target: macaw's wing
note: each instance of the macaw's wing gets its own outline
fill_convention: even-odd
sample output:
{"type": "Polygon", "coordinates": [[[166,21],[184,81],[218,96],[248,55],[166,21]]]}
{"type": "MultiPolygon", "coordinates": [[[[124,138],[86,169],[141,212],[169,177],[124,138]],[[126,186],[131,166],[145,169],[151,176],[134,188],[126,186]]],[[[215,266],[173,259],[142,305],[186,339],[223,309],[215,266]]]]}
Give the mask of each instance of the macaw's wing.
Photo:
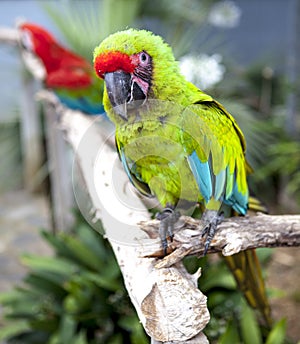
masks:
{"type": "Polygon", "coordinates": [[[85,70],[81,68],[61,68],[49,73],[48,74],[46,80],[47,87],[52,88],[57,88],[62,87],[70,89],[75,89],[83,87],[87,87],[91,85],[92,81],[91,75],[85,70]]]}
{"type": "Polygon", "coordinates": [[[243,135],[232,116],[219,104],[214,101],[200,101],[187,107],[182,116],[182,140],[187,156],[188,162],[198,185],[199,190],[204,199],[206,204],[213,200],[227,204],[240,214],[246,214],[248,201],[248,189],[246,179],[246,163],[244,154],[245,148],[245,143],[243,135]]]}
{"type": "Polygon", "coordinates": [[[143,195],[149,197],[153,197],[153,195],[147,183],[143,182],[137,172],[135,167],[135,163],[126,157],[125,155],[123,146],[116,141],[116,144],[119,156],[120,159],[123,165],[125,171],[130,181],[137,190],[143,195]]]}
{"type": "Polygon", "coordinates": [[[90,115],[102,114],[104,110],[102,103],[103,85],[102,79],[89,77],[89,83],[86,82],[81,84],[79,79],[77,79],[76,74],[66,73],[62,70],[56,72],[49,75],[47,86],[52,88],[62,104],[74,110],[78,110],[90,115]],[[68,80],[67,75],[69,75],[69,79],[68,80]]]}

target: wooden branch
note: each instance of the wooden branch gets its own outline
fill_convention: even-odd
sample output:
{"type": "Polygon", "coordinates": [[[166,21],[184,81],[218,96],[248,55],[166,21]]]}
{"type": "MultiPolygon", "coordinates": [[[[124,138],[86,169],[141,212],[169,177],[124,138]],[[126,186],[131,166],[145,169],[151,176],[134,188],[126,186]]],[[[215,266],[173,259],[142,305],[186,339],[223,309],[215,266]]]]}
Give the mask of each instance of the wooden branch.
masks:
{"type": "Polygon", "coordinates": [[[20,124],[20,134],[22,143],[21,145],[22,149],[23,169],[24,182],[25,188],[31,192],[36,192],[41,191],[41,187],[40,172],[43,165],[44,157],[42,131],[42,127],[40,117],[40,110],[37,103],[34,100],[37,87],[36,82],[30,75],[23,73],[21,77],[22,87],[20,101],[21,99],[20,124]]]}
{"type": "Polygon", "coordinates": [[[17,44],[19,39],[19,35],[17,30],[12,28],[6,27],[0,27],[0,42],[2,42],[12,44],[17,44]]]}
{"type": "MultiPolygon", "coordinates": [[[[222,252],[223,255],[228,256],[244,250],[263,247],[300,246],[300,215],[272,215],[258,214],[254,216],[236,217],[224,220],[219,226],[216,234],[209,248],[208,253],[222,252]]],[[[173,242],[170,245],[170,250],[174,251],[162,260],[156,267],[165,267],[170,266],[181,260],[185,255],[193,255],[202,256],[204,251],[204,240],[201,229],[203,226],[200,220],[182,216],[178,223],[173,242]]],[[[140,223],[140,228],[146,232],[152,238],[158,238],[155,240],[149,240],[147,245],[142,248],[140,254],[146,257],[157,256],[161,256],[161,244],[157,234],[159,222],[156,220],[140,223]]]]}
{"type": "Polygon", "coordinates": [[[47,162],[49,173],[51,191],[51,205],[53,228],[54,232],[63,231],[68,231],[74,226],[75,220],[73,212],[75,205],[72,182],[72,151],[64,139],[61,130],[57,127],[56,108],[49,103],[46,103],[44,107],[45,129],[47,157],[47,162]]]}

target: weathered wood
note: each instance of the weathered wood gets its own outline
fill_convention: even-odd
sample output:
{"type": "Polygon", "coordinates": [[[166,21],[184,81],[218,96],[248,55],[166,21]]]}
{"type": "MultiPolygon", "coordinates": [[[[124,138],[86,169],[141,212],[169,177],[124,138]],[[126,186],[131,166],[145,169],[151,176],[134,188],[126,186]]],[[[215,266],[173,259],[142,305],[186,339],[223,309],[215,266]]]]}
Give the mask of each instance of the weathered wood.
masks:
{"type": "Polygon", "coordinates": [[[28,75],[23,74],[22,79],[21,109],[20,116],[21,137],[23,161],[24,180],[25,188],[32,192],[41,191],[41,185],[39,179],[39,173],[43,164],[44,156],[42,140],[42,135],[41,122],[39,116],[39,110],[38,105],[35,101],[36,85],[36,81],[28,75]]]}
{"type": "Polygon", "coordinates": [[[44,104],[46,135],[46,139],[47,159],[50,181],[51,202],[54,231],[61,231],[70,230],[74,224],[74,218],[72,210],[74,209],[75,205],[72,183],[72,165],[73,155],[65,140],[61,131],[58,127],[58,124],[56,108],[49,103],[44,104]]]}
{"type": "Polygon", "coordinates": [[[17,44],[18,42],[19,36],[17,30],[12,28],[6,27],[0,27],[0,42],[8,43],[13,44],[17,44]]]}
{"type": "MultiPolygon", "coordinates": [[[[208,251],[208,253],[222,252],[223,255],[227,256],[249,249],[263,247],[300,246],[300,215],[271,215],[259,214],[255,216],[237,217],[226,219],[220,224],[208,251]]],[[[202,256],[204,251],[204,238],[202,238],[201,221],[188,217],[182,216],[177,225],[173,242],[169,246],[173,252],[162,260],[158,265],[159,268],[170,266],[181,260],[184,256],[191,255],[202,256]]],[[[153,238],[157,237],[144,246],[140,253],[147,257],[162,255],[160,239],[158,237],[158,227],[159,223],[156,219],[149,221],[140,223],[140,228],[149,234],[153,238]]]]}

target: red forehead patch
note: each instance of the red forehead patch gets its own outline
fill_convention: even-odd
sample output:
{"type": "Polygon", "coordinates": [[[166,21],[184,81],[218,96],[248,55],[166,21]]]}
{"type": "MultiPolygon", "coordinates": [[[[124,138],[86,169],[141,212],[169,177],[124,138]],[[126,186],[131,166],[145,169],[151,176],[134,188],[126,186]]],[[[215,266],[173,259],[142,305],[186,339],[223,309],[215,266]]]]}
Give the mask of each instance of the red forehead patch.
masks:
{"type": "Polygon", "coordinates": [[[130,56],[127,55],[118,51],[109,51],[111,52],[103,53],[97,56],[94,62],[94,67],[97,74],[100,78],[104,78],[104,74],[106,73],[113,72],[119,70],[121,70],[128,73],[132,73],[134,71],[135,67],[132,60],[131,60],[130,56]]]}

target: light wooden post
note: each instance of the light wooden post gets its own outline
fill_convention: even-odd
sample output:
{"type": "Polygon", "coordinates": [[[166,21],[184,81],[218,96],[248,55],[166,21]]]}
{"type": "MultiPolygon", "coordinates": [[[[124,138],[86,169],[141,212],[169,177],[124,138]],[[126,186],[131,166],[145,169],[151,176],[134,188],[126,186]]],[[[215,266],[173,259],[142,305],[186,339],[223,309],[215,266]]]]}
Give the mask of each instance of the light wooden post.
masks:
{"type": "Polygon", "coordinates": [[[47,160],[49,172],[50,184],[50,199],[54,231],[65,230],[70,230],[74,224],[74,217],[72,211],[75,205],[72,181],[72,151],[66,142],[63,137],[63,132],[58,127],[56,108],[46,102],[43,104],[45,115],[46,146],[47,154],[47,160]]]}

